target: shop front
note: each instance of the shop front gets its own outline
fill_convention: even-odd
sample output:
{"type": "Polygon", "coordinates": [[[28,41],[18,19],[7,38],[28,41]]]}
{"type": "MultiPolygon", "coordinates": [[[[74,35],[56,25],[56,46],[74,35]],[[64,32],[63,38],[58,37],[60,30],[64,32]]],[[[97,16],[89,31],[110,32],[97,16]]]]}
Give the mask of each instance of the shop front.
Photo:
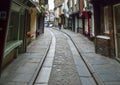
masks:
{"type": "Polygon", "coordinates": [[[113,12],[114,18],[113,16],[114,20],[114,30],[115,34],[114,32],[115,40],[115,47],[116,53],[115,53],[117,58],[120,60],[120,15],[119,17],[120,13],[120,3],[113,5],[113,12]]]}
{"type": "Polygon", "coordinates": [[[119,39],[120,41],[119,36],[119,28],[120,22],[119,18],[120,12],[119,13],[120,5],[120,1],[116,0],[112,1],[114,0],[107,0],[109,1],[103,0],[104,1],[98,0],[91,0],[94,7],[95,28],[95,37],[96,35],[95,48],[96,50],[95,51],[100,54],[110,57],[114,57],[115,58],[120,59],[120,48],[119,48],[120,46],[119,39]]]}
{"type": "Polygon", "coordinates": [[[9,22],[7,26],[6,36],[5,45],[4,53],[3,58],[2,67],[3,67],[13,59],[17,57],[19,53],[25,52],[25,44],[26,40],[25,42],[26,32],[26,24],[25,26],[26,22],[25,23],[26,19],[26,15],[28,8],[27,6],[23,5],[23,4],[18,2],[17,0],[13,0],[11,3],[9,18],[8,22],[9,22]]]}
{"type": "Polygon", "coordinates": [[[90,37],[90,31],[91,33],[90,29],[91,31],[91,25],[90,27],[91,23],[91,12],[89,11],[82,11],[82,17],[83,21],[82,19],[83,23],[83,34],[84,34],[89,37],[90,37]]]}
{"type": "Polygon", "coordinates": [[[73,31],[77,33],[78,31],[79,33],[79,11],[77,12],[75,12],[70,15],[69,20],[69,25],[72,30],[73,31]]]}
{"type": "Polygon", "coordinates": [[[9,12],[11,1],[9,0],[10,1],[6,0],[1,0],[0,3],[0,9],[1,7],[0,12],[0,35],[1,33],[0,38],[0,74],[1,76],[2,69],[2,65],[4,52],[5,42],[6,35],[7,27],[9,16],[9,12]]]}

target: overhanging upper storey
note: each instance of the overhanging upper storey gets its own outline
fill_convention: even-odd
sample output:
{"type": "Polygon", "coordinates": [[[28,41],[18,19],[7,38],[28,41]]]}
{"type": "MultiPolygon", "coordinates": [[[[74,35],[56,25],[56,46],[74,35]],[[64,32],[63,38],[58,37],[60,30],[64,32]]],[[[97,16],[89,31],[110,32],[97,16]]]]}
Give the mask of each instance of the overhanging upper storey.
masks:
{"type": "Polygon", "coordinates": [[[120,2],[120,0],[91,0],[90,1],[93,5],[94,3],[105,4],[109,4],[114,3],[112,4],[120,2]]]}
{"type": "Polygon", "coordinates": [[[55,8],[61,6],[64,2],[64,0],[54,0],[54,4],[55,8]]]}

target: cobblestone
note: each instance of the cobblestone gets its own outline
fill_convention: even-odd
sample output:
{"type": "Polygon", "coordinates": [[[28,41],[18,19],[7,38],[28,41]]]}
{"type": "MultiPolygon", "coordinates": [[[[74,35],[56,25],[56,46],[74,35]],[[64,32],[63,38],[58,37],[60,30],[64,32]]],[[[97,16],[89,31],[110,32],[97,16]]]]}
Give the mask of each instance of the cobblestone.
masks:
{"type": "Polygon", "coordinates": [[[95,78],[99,85],[119,85],[120,83],[120,64],[114,59],[112,59],[108,57],[102,56],[104,55],[96,54],[95,51],[94,42],[90,41],[87,37],[84,36],[79,33],[75,33],[69,30],[66,30],[62,29],[62,32],[64,32],[68,34],[72,39],[77,47],[82,56],[84,60],[88,66],[90,70],[95,78]]]}
{"type": "Polygon", "coordinates": [[[59,32],[55,31],[53,31],[56,37],[56,47],[55,56],[53,64],[53,66],[49,82],[49,85],[81,85],[81,82],[76,68],[73,58],[72,53],[70,49],[69,45],[67,41],[67,39],[64,35],[59,32]]]}

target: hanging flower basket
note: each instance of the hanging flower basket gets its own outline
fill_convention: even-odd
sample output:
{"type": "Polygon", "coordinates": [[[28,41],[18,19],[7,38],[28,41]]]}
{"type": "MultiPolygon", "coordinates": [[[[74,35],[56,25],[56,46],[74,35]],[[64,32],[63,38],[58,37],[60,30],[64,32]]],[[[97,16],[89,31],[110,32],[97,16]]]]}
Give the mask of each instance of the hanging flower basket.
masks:
{"type": "Polygon", "coordinates": [[[45,6],[43,5],[41,5],[40,10],[41,8],[41,13],[39,14],[43,17],[46,17],[47,12],[45,10],[45,6]]]}
{"type": "Polygon", "coordinates": [[[43,5],[41,5],[41,10],[45,10],[45,6],[43,5]]]}
{"type": "Polygon", "coordinates": [[[44,12],[42,12],[39,14],[43,17],[46,17],[46,13],[47,14],[44,10],[44,12]]]}
{"type": "Polygon", "coordinates": [[[27,32],[27,37],[32,37],[32,33],[31,32],[27,32]]]}

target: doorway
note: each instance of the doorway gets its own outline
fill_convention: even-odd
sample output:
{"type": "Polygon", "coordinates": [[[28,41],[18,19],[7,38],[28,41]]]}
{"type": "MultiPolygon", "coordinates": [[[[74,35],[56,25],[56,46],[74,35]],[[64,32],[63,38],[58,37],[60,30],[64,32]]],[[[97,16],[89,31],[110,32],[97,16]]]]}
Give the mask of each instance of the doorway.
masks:
{"type": "Polygon", "coordinates": [[[113,6],[113,10],[114,20],[114,26],[115,30],[114,28],[115,32],[114,35],[115,33],[115,42],[116,54],[117,58],[119,58],[120,60],[120,9],[119,11],[120,7],[120,4],[117,4],[113,6]]]}

